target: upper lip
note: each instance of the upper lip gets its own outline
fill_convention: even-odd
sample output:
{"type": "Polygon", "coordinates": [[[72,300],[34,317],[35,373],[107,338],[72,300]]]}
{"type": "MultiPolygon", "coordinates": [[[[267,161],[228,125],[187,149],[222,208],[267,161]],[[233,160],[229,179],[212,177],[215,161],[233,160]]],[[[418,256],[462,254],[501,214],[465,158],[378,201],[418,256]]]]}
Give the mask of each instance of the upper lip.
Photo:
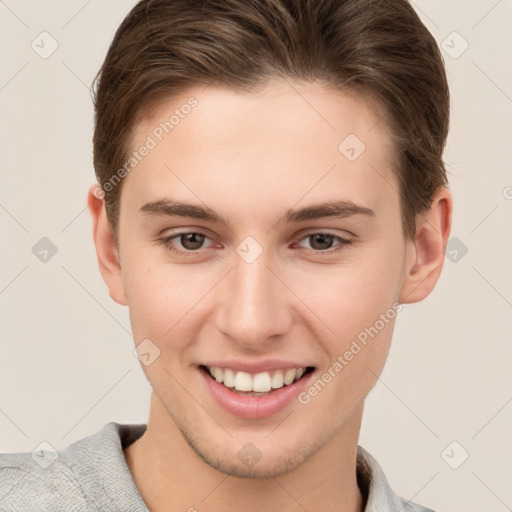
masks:
{"type": "Polygon", "coordinates": [[[269,360],[255,361],[251,362],[238,360],[223,360],[207,361],[200,364],[209,367],[218,367],[226,370],[227,368],[238,371],[243,371],[252,374],[267,372],[280,369],[303,368],[313,367],[310,365],[287,360],[267,359],[269,360]]]}

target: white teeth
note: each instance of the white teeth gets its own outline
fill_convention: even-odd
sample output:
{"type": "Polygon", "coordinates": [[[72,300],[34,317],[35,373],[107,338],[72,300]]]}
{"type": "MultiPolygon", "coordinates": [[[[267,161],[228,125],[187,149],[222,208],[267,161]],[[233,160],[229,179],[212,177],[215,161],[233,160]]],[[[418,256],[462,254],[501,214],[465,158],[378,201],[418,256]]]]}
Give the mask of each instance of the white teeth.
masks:
{"type": "Polygon", "coordinates": [[[283,379],[283,375],[281,370],[277,370],[273,376],[271,382],[271,386],[273,389],[277,389],[283,387],[284,384],[283,379]]]}
{"type": "Polygon", "coordinates": [[[278,389],[291,384],[302,377],[307,369],[303,367],[284,370],[276,370],[271,377],[270,372],[262,372],[254,375],[241,371],[235,371],[229,368],[225,369],[217,367],[207,367],[208,372],[217,382],[222,383],[229,388],[233,388],[237,391],[247,392],[266,393],[274,389],[278,389]]]}
{"type": "MultiPolygon", "coordinates": [[[[215,371],[213,375],[217,382],[222,382],[223,380],[223,370],[217,367],[212,369],[215,371]]],[[[210,368],[210,374],[211,372],[212,368],[211,370],[210,368]]]]}
{"type": "Polygon", "coordinates": [[[294,381],[296,374],[296,369],[290,369],[286,371],[283,378],[284,384],[288,385],[292,383],[294,381]]]}
{"type": "Polygon", "coordinates": [[[256,392],[267,392],[271,390],[271,379],[269,373],[265,372],[266,373],[260,373],[255,375],[253,379],[252,390],[256,392]]]}
{"type": "Polygon", "coordinates": [[[235,376],[233,371],[229,369],[225,369],[223,373],[224,373],[222,382],[223,382],[226,387],[234,387],[235,380],[235,376]]]}
{"type": "Polygon", "coordinates": [[[237,372],[234,382],[234,386],[237,391],[252,391],[252,379],[251,375],[245,372],[237,372]]]}

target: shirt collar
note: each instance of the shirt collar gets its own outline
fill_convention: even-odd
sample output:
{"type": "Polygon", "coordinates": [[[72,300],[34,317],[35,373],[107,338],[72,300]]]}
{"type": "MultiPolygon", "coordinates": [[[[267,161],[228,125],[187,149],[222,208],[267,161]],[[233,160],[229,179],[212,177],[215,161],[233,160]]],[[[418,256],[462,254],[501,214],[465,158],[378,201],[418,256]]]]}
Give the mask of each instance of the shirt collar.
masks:
{"type": "MultiPolygon", "coordinates": [[[[66,451],[74,460],[76,455],[82,455],[89,462],[83,466],[75,462],[74,469],[86,495],[96,495],[103,506],[111,505],[111,510],[142,512],[148,511],[136,486],[124,456],[123,449],[141,436],[146,430],[146,424],[121,424],[111,421],[95,434],[77,442],[66,449],[63,454],[66,459],[66,451]]],[[[378,512],[408,510],[407,504],[393,492],[379,464],[362,446],[357,447],[357,481],[366,504],[363,512],[378,512]]]]}
{"type": "Polygon", "coordinates": [[[396,495],[390,486],[382,469],[375,459],[362,446],[358,446],[357,455],[357,479],[361,492],[366,500],[366,504],[364,512],[373,512],[394,511],[407,510],[406,506],[401,498],[396,495]]]}

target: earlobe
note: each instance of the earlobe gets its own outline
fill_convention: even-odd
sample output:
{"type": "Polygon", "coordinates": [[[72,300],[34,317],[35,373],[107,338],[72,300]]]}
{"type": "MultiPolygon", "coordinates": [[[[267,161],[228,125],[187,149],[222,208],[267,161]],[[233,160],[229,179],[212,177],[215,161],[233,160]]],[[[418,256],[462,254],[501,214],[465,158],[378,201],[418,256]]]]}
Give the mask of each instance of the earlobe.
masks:
{"type": "Polygon", "coordinates": [[[124,285],[118,250],[107,216],[103,198],[99,199],[95,193],[99,187],[96,184],[90,187],[88,194],[88,207],[91,215],[93,226],[93,235],[100,272],[109,290],[111,298],[116,302],[122,305],[128,305],[124,285]]]}
{"type": "Polygon", "coordinates": [[[431,293],[440,276],[444,261],[445,250],[451,228],[452,214],[452,197],[450,192],[447,188],[441,187],[435,193],[431,206],[427,212],[418,216],[416,233],[414,239],[410,241],[407,249],[405,274],[400,297],[400,303],[412,303],[421,301],[431,293]]]}

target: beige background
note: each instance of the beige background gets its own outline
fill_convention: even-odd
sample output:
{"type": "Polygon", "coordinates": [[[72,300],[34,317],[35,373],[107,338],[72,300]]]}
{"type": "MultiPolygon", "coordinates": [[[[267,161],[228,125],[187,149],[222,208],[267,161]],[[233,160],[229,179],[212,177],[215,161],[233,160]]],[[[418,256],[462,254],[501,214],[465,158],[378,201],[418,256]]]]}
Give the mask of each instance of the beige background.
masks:
{"type": "MultiPolygon", "coordinates": [[[[125,1],[74,0],[70,1],[0,0],[0,44],[3,51],[0,71],[1,153],[0,214],[2,238],[0,288],[1,347],[0,374],[0,451],[31,451],[44,440],[59,449],[80,438],[93,433],[109,421],[145,423],[148,410],[149,387],[133,354],[128,311],[111,300],[97,267],[86,200],[87,189],[94,180],[91,153],[93,111],[89,87],[117,27],[134,2],[125,1]],[[44,60],[30,46],[44,30],[59,44],[57,50],[44,60]],[[44,264],[33,254],[32,247],[43,237],[49,238],[59,251],[44,264]]],[[[452,91],[452,127],[446,155],[456,207],[451,244],[443,275],[435,292],[423,303],[405,307],[399,318],[391,354],[382,377],[368,398],[360,443],[378,459],[397,493],[440,511],[504,511],[512,508],[512,395],[511,348],[512,318],[511,233],[512,185],[511,167],[512,111],[511,32],[512,4],[511,0],[423,0],[414,6],[443,48],[452,91]],[[449,467],[460,463],[465,450],[470,457],[457,469],[449,467]]],[[[51,39],[46,39],[45,50],[51,49],[51,39]]]]}

